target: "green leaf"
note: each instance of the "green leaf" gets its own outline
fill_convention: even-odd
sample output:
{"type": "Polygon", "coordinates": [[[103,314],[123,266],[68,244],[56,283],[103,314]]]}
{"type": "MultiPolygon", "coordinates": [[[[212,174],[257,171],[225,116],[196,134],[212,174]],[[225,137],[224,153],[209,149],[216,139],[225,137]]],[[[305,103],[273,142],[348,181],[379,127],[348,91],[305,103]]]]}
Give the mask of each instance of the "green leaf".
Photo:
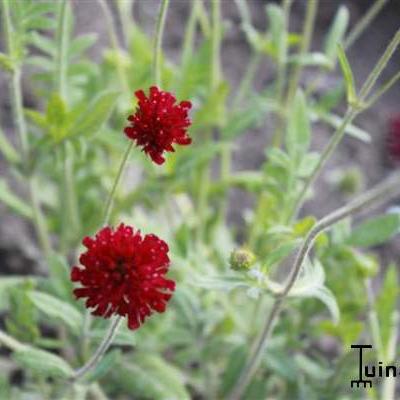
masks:
{"type": "Polygon", "coordinates": [[[349,13],[348,8],[342,5],[339,8],[336,14],[335,18],[327,35],[325,42],[324,51],[327,57],[334,62],[336,58],[336,49],[338,44],[342,43],[344,35],[346,31],[348,25],[349,19],[349,13]]]}
{"type": "Polygon", "coordinates": [[[76,121],[70,129],[69,136],[76,136],[81,135],[90,136],[96,134],[107,120],[109,117],[118,98],[118,92],[111,92],[107,91],[102,93],[87,107],[81,112],[76,121]]]}
{"type": "Polygon", "coordinates": [[[87,34],[83,34],[75,37],[72,41],[69,46],[69,57],[71,60],[71,58],[79,56],[96,43],[98,35],[95,33],[91,33],[87,34]]]}
{"type": "MultiPolygon", "coordinates": [[[[352,124],[348,124],[345,130],[345,133],[357,139],[366,143],[371,143],[371,137],[369,133],[352,124]]],[[[324,112],[317,112],[316,115],[311,116],[316,118],[325,122],[330,125],[336,129],[342,124],[343,119],[337,115],[331,114],[324,112]]]]}
{"type": "Polygon", "coordinates": [[[356,95],[354,79],[351,67],[349,63],[343,47],[339,44],[337,48],[337,52],[341,68],[345,81],[346,86],[347,100],[349,104],[357,104],[357,95],[356,95]]]}
{"type": "Polygon", "coordinates": [[[193,121],[193,130],[203,129],[206,127],[212,127],[214,126],[223,127],[226,121],[226,117],[225,102],[229,91],[229,87],[227,82],[221,82],[214,90],[210,91],[203,104],[197,111],[194,116],[193,121]]]}
{"type": "Polygon", "coordinates": [[[287,46],[287,33],[285,29],[284,14],[282,8],[274,4],[268,4],[266,7],[266,11],[270,29],[269,30],[272,46],[272,51],[275,58],[278,64],[282,64],[286,62],[287,46]]]}
{"type": "Polygon", "coordinates": [[[46,113],[46,117],[48,124],[50,127],[50,133],[53,138],[57,141],[61,140],[65,136],[66,132],[65,128],[66,118],[66,107],[64,102],[61,98],[57,93],[53,93],[51,96],[47,106],[46,113]]]}
{"type": "Polygon", "coordinates": [[[241,373],[246,362],[247,356],[247,351],[245,345],[239,345],[233,349],[228,358],[227,364],[225,367],[224,372],[222,378],[220,392],[220,398],[226,398],[237,381],[241,373]]]}
{"type": "Polygon", "coordinates": [[[399,232],[400,228],[400,214],[387,214],[372,218],[357,226],[352,232],[347,243],[355,246],[366,247],[375,246],[386,242],[399,232]]]}
{"type": "Polygon", "coordinates": [[[0,127],[0,151],[8,162],[14,164],[18,162],[19,162],[20,158],[17,152],[13,146],[9,141],[4,133],[0,127]]]}
{"type": "Polygon", "coordinates": [[[55,297],[48,294],[36,291],[34,291],[29,294],[31,300],[37,308],[49,317],[53,318],[57,321],[61,321],[67,326],[75,333],[79,333],[83,323],[83,319],[81,314],[70,304],[60,300],[55,297]]]}
{"type": "Polygon", "coordinates": [[[55,42],[46,36],[35,31],[29,33],[29,43],[38,49],[52,58],[56,57],[57,49],[55,45],[55,42]]]}
{"type": "Polygon", "coordinates": [[[5,179],[0,179],[0,202],[2,202],[17,214],[29,219],[33,218],[33,212],[31,207],[13,193],[9,187],[5,179]]]}
{"type": "Polygon", "coordinates": [[[301,159],[297,169],[295,171],[297,176],[301,178],[306,178],[311,175],[311,174],[315,169],[317,166],[320,159],[320,154],[316,152],[312,152],[305,154],[303,158],[301,159]]]}
{"type": "Polygon", "coordinates": [[[311,135],[311,130],[306,101],[305,97],[302,91],[298,90],[295,97],[293,107],[291,111],[291,117],[289,120],[286,139],[286,143],[288,151],[291,155],[300,155],[305,153],[309,147],[311,135]]]}
{"type": "Polygon", "coordinates": [[[5,276],[0,278],[0,310],[5,310],[8,306],[8,294],[9,290],[15,287],[20,285],[27,284],[30,286],[35,282],[35,278],[27,276],[5,276]]]}
{"type": "Polygon", "coordinates": [[[70,302],[73,298],[72,293],[73,289],[73,285],[70,278],[70,269],[66,260],[62,255],[52,253],[48,260],[49,271],[50,277],[49,281],[50,285],[53,290],[54,294],[58,297],[64,300],[70,302]]]}
{"type": "Polygon", "coordinates": [[[249,99],[245,107],[237,109],[230,115],[226,124],[221,131],[221,136],[224,138],[234,138],[249,129],[260,124],[265,119],[267,111],[275,111],[278,107],[275,101],[267,100],[261,97],[254,97],[249,99]]]}
{"type": "Polygon", "coordinates": [[[7,72],[12,72],[14,68],[14,63],[11,57],[3,53],[0,53],[0,68],[7,72]]]}
{"type": "Polygon", "coordinates": [[[93,382],[97,381],[107,375],[112,369],[116,368],[118,363],[120,363],[121,359],[121,354],[122,354],[121,350],[117,349],[108,352],[101,360],[98,365],[85,376],[85,381],[93,382]]]}
{"type": "Polygon", "coordinates": [[[126,392],[139,398],[148,398],[154,400],[190,400],[190,395],[185,387],[182,372],[178,370],[175,366],[167,362],[157,355],[140,353],[135,353],[134,363],[124,363],[118,370],[114,377],[114,381],[126,392]]]}
{"type": "Polygon", "coordinates": [[[69,364],[57,355],[38,349],[27,347],[14,353],[14,359],[22,366],[41,376],[59,378],[68,378],[72,376],[73,370],[69,364]]]}
{"type": "Polygon", "coordinates": [[[322,53],[315,52],[313,53],[309,53],[302,55],[297,54],[289,57],[287,61],[291,64],[298,64],[302,66],[309,66],[322,67],[328,69],[333,69],[334,65],[333,66],[332,60],[322,53]]]}
{"type": "Polygon", "coordinates": [[[314,260],[314,262],[306,261],[302,268],[302,274],[298,279],[291,291],[289,293],[289,297],[313,297],[319,299],[328,309],[335,324],[339,322],[340,316],[340,312],[335,298],[331,291],[326,287],[324,286],[325,278],[325,273],[321,264],[318,260],[314,260]]]}

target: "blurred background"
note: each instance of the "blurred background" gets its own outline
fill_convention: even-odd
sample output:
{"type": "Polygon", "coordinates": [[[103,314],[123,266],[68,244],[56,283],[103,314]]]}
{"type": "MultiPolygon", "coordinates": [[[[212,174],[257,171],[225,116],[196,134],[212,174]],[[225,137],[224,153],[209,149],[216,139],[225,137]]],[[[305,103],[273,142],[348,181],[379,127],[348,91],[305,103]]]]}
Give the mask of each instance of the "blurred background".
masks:
{"type": "MultiPolygon", "coordinates": [[[[372,108],[357,118],[356,124],[371,135],[372,143],[366,144],[347,136],[329,162],[318,184],[316,200],[307,203],[305,214],[312,209],[318,217],[346,201],[346,196],[334,183],[344,170],[361,170],[366,180],[363,184],[367,186],[380,181],[394,166],[390,163],[386,150],[386,142],[389,120],[394,115],[400,113],[400,90],[396,87],[389,92],[372,108]]],[[[24,221],[8,212],[4,205],[0,204],[0,274],[33,274],[37,268],[35,261],[37,252],[31,227],[24,221]]],[[[356,78],[356,83],[360,86],[399,25],[400,17],[400,1],[390,0],[369,27],[349,50],[348,56],[356,78]]],[[[244,73],[252,52],[242,30],[239,12],[233,0],[222,0],[222,14],[225,24],[225,33],[222,45],[222,64],[224,79],[228,80],[233,94],[244,73]]],[[[271,139],[273,131],[273,121],[268,118],[259,126],[239,137],[233,159],[233,170],[258,170],[265,158],[265,148],[271,139]]],[[[88,50],[89,55],[95,62],[102,59],[104,50],[109,44],[109,38],[100,7],[95,0],[72,0],[73,13],[76,19],[75,34],[94,33],[99,37],[96,44],[88,50]]],[[[319,49],[329,26],[340,4],[346,5],[350,12],[350,28],[354,25],[372,4],[373,0],[350,0],[344,1],[320,0],[314,35],[312,39],[312,48],[319,49]]],[[[182,38],[191,5],[190,0],[171,0],[166,25],[163,48],[169,58],[175,60],[180,54],[182,38]]],[[[133,17],[149,36],[154,32],[159,0],[135,0],[132,11],[133,17]]],[[[6,74],[0,70],[0,120],[4,130],[13,143],[17,141],[13,134],[6,74]]],[[[247,209],[253,205],[251,196],[237,188],[230,191],[230,207],[229,218],[232,224],[240,224],[247,209]]],[[[271,2],[260,0],[247,0],[253,25],[262,32],[266,27],[265,5],[271,2]]],[[[253,87],[258,91],[275,77],[274,65],[265,57],[258,68],[253,87]]],[[[294,0],[290,17],[290,31],[300,32],[305,10],[306,1],[294,0]]],[[[31,88],[30,71],[27,67],[23,76],[24,106],[35,109],[42,99],[35,97],[31,88]]],[[[325,145],[333,130],[316,124],[313,148],[320,151],[325,145]]],[[[341,73],[339,69],[318,81],[317,93],[336,86],[341,79],[341,73]]],[[[400,56],[396,54],[382,76],[382,83],[400,69],[400,56]]],[[[400,261],[399,255],[393,252],[400,246],[399,241],[393,241],[382,249],[382,255],[400,261]]],[[[311,67],[302,72],[302,85],[306,84],[316,79],[311,67]]],[[[5,162],[0,156],[0,175],[5,176],[5,162]]],[[[115,5],[109,0],[110,7],[115,11],[115,5]]],[[[118,20],[118,13],[114,12],[114,18],[118,20]]],[[[0,41],[1,49],[5,45],[0,41]]],[[[18,192],[22,188],[13,188],[18,192]]]]}

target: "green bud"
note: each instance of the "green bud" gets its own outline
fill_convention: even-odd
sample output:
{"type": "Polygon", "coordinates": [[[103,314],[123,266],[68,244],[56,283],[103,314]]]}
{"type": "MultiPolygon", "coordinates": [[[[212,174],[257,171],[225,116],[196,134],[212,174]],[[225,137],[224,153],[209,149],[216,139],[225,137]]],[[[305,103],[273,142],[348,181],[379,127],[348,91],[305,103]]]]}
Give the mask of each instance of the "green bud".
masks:
{"type": "Polygon", "coordinates": [[[238,271],[245,270],[249,270],[254,263],[256,262],[256,258],[254,254],[249,250],[245,248],[238,248],[240,249],[236,249],[231,253],[230,260],[230,265],[233,270],[238,271]]]}

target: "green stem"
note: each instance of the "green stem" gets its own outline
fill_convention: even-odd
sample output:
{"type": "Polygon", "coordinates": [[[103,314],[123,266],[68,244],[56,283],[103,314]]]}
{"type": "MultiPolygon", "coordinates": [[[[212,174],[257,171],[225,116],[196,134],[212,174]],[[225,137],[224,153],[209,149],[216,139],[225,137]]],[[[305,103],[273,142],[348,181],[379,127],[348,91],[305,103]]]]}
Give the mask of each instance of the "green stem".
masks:
{"type": "Polygon", "coordinates": [[[73,152],[69,150],[68,143],[65,143],[64,150],[64,176],[66,192],[66,198],[68,214],[71,218],[69,222],[70,228],[74,235],[79,236],[80,230],[80,221],[79,212],[75,187],[74,174],[74,165],[73,152]]]}
{"type": "Polygon", "coordinates": [[[76,370],[72,378],[71,377],[72,383],[82,378],[86,373],[95,368],[111,345],[120,325],[123,317],[119,316],[112,321],[106,334],[99,346],[90,359],[87,363],[80,368],[76,370]]]}
{"type": "Polygon", "coordinates": [[[154,46],[153,67],[153,71],[155,83],[156,86],[160,86],[162,84],[161,79],[161,61],[162,51],[161,53],[162,46],[162,42],[165,24],[167,11],[169,3],[169,0],[162,0],[159,11],[157,20],[155,37],[154,46]]]}
{"type": "Polygon", "coordinates": [[[359,97],[361,102],[366,99],[374,85],[378,79],[380,75],[385,68],[388,62],[399,45],[400,43],[400,30],[399,28],[386,48],[383,54],[368,77],[366,81],[360,91],[359,97]]]}
{"type": "Polygon", "coordinates": [[[257,53],[253,54],[251,59],[247,66],[247,68],[240,83],[238,88],[237,93],[232,103],[232,109],[233,111],[237,109],[241,102],[248,94],[261,60],[261,54],[257,52],[257,53]]]}
{"type": "Polygon", "coordinates": [[[383,94],[390,90],[397,82],[400,78],[400,71],[399,71],[389,80],[385,83],[372,95],[370,97],[367,101],[367,103],[366,107],[369,108],[379,100],[383,94]]]}
{"type": "Polygon", "coordinates": [[[67,23],[68,13],[66,0],[63,0],[59,3],[57,37],[57,42],[58,46],[56,58],[56,67],[55,86],[63,100],[67,99],[66,88],[67,63],[66,65],[67,54],[66,53],[68,44],[67,23]]]}
{"type": "Polygon", "coordinates": [[[344,43],[344,48],[347,49],[352,46],[355,41],[357,40],[370,24],[375,17],[376,17],[383,7],[387,2],[387,0],[378,0],[373,2],[367,13],[363,16],[350,32],[346,39],[344,43]]]}
{"type": "Polygon", "coordinates": [[[118,76],[120,83],[121,88],[125,93],[129,92],[129,82],[124,68],[121,62],[121,51],[120,47],[118,43],[118,38],[114,23],[113,16],[106,1],[104,0],[98,0],[99,3],[104,15],[106,21],[109,38],[112,47],[115,53],[116,57],[116,64],[118,76]]]}
{"type": "Polygon", "coordinates": [[[334,151],[344,135],[347,126],[355,117],[357,113],[354,109],[350,108],[345,115],[343,119],[341,124],[331,138],[328,144],[321,155],[321,156],[317,165],[314,169],[311,174],[305,182],[303,187],[298,197],[294,203],[294,209],[290,212],[289,221],[296,217],[300,209],[303,204],[309,190],[312,185],[319,175],[322,169],[334,151]]]}
{"type": "Polygon", "coordinates": [[[32,176],[29,179],[29,184],[30,200],[32,205],[34,222],[35,227],[40,245],[47,259],[48,259],[51,253],[51,247],[44,218],[41,210],[36,180],[36,177],[32,176]]]}
{"type": "Polygon", "coordinates": [[[181,66],[186,66],[191,57],[193,52],[193,48],[194,38],[199,7],[199,0],[193,0],[192,5],[191,11],[185,32],[181,55],[181,66]]]}
{"type": "MultiPolygon", "coordinates": [[[[211,6],[212,10],[212,20],[211,43],[212,50],[210,64],[211,71],[209,84],[210,92],[214,91],[220,80],[220,57],[221,23],[220,0],[212,0],[211,6]]],[[[200,172],[200,182],[198,194],[198,210],[197,233],[197,242],[200,243],[204,238],[204,228],[207,216],[208,197],[210,184],[210,164],[208,163],[203,166],[200,172]]],[[[204,136],[204,142],[207,143],[212,139],[212,131],[207,131],[204,136]]]]}
{"type": "Polygon", "coordinates": [[[371,338],[373,345],[374,343],[374,348],[377,354],[377,360],[384,362],[386,361],[386,357],[384,352],[383,345],[382,337],[377,314],[374,304],[374,297],[371,285],[371,280],[366,278],[365,282],[365,288],[367,297],[368,305],[368,320],[371,331],[371,338]]]}
{"type": "MultiPolygon", "coordinates": [[[[306,14],[303,29],[302,37],[300,45],[299,58],[302,58],[309,50],[312,36],[314,28],[315,20],[316,15],[318,6],[318,0],[308,0],[307,5],[306,14]]],[[[289,108],[292,103],[297,90],[298,85],[301,77],[302,67],[301,63],[295,64],[295,65],[289,81],[289,85],[286,103],[289,108]]]]}
{"type": "MultiPolygon", "coordinates": [[[[389,340],[386,357],[385,359],[387,364],[392,363],[396,359],[397,347],[397,343],[399,332],[399,313],[397,310],[392,313],[392,326],[390,335],[389,340]]],[[[396,379],[393,377],[386,377],[383,381],[381,395],[381,399],[386,400],[395,400],[396,384],[396,379]]]]}
{"type": "Polygon", "coordinates": [[[131,140],[124,154],[121,162],[115,179],[107,200],[105,209],[104,214],[103,225],[107,225],[109,223],[112,209],[113,203],[117,188],[125,170],[129,156],[134,144],[131,140]]]}
{"type": "MultiPolygon", "coordinates": [[[[361,110],[354,107],[354,105],[350,105],[349,108],[344,117],[341,124],[333,136],[324,150],[317,165],[314,169],[310,176],[306,181],[303,188],[294,204],[294,208],[290,215],[290,219],[296,216],[302,205],[309,189],[321,171],[323,167],[332,154],[343,137],[344,136],[347,125],[350,124],[355,117],[361,110]]],[[[362,106],[364,103],[368,104],[368,99],[366,99],[374,85],[385,68],[388,62],[400,43],[400,28],[395,34],[381,57],[372,71],[361,89],[359,96],[359,102],[362,106]]],[[[392,85],[384,85],[385,90],[389,89],[392,85]]],[[[385,91],[381,90],[378,92],[380,97],[385,91]]],[[[364,104],[363,110],[365,110],[365,106],[364,104]]]]}
{"type": "Polygon", "coordinates": [[[267,342],[282,308],[284,302],[297,280],[305,260],[309,254],[317,237],[330,228],[338,222],[367,208],[381,204],[383,201],[387,201],[400,194],[400,174],[395,174],[384,182],[358,197],[347,205],[336,210],[316,223],[306,236],[300,248],[297,253],[292,269],[286,282],[281,292],[277,294],[269,314],[268,314],[261,334],[254,344],[249,359],[244,368],[228,400],[239,400],[242,396],[246,388],[253,378],[261,362],[267,342]]]}

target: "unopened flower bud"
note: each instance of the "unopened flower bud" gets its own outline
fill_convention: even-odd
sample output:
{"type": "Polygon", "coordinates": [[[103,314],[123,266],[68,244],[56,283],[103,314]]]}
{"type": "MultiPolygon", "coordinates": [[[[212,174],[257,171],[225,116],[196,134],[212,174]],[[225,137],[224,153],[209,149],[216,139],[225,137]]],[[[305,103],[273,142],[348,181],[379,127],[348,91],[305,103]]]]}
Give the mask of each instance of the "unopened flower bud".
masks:
{"type": "Polygon", "coordinates": [[[237,271],[244,270],[249,270],[254,263],[256,262],[256,258],[254,254],[249,250],[245,248],[238,248],[240,249],[236,249],[231,253],[230,260],[230,265],[232,269],[237,271]]]}

